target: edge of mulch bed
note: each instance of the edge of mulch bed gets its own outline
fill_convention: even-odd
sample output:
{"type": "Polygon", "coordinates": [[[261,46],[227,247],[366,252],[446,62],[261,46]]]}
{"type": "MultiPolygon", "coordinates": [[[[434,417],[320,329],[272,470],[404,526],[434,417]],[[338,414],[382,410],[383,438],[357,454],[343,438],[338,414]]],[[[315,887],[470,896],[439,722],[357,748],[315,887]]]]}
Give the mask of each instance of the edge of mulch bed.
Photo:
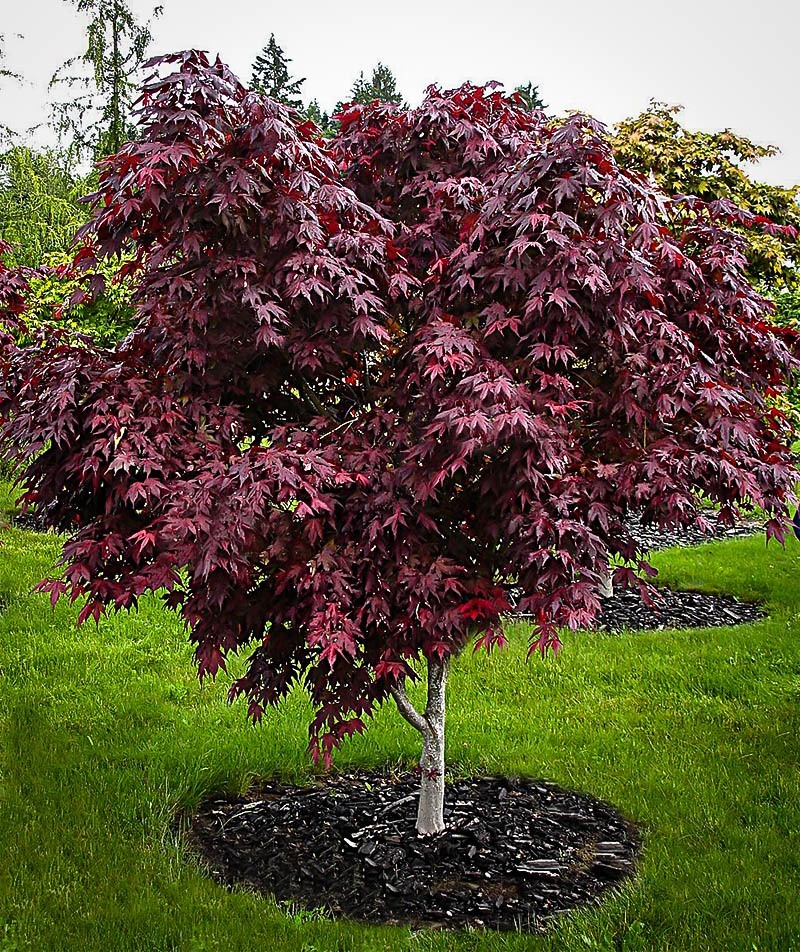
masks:
{"type": "Polygon", "coordinates": [[[764,522],[750,517],[740,519],[735,525],[726,527],[718,524],[710,517],[707,529],[699,529],[695,525],[676,529],[661,528],[655,525],[643,525],[640,512],[631,512],[627,521],[629,531],[638,544],[647,551],[656,551],[674,547],[682,548],[752,536],[765,532],[764,522]]]}
{"type": "Polygon", "coordinates": [[[645,631],[669,629],[709,628],[753,623],[764,619],[768,616],[759,603],[741,600],[731,595],[657,587],[655,597],[655,607],[649,607],[644,603],[638,590],[634,589],[620,590],[609,598],[603,599],[602,610],[590,630],[613,633],[624,631],[645,631]]]}
{"type": "Polygon", "coordinates": [[[2,528],[7,528],[11,527],[27,531],[42,533],[47,533],[53,531],[52,527],[47,523],[44,516],[40,515],[35,515],[30,512],[19,512],[12,515],[7,519],[3,521],[2,528]]]}
{"type": "Polygon", "coordinates": [[[414,927],[476,928],[543,932],[555,916],[596,905],[633,876],[642,847],[638,828],[610,805],[585,794],[526,778],[486,777],[455,780],[447,786],[445,812],[448,829],[438,837],[419,839],[415,832],[417,776],[364,772],[324,777],[307,786],[263,782],[242,796],[219,795],[206,798],[194,813],[177,818],[189,852],[217,882],[230,888],[243,887],[271,896],[280,903],[321,910],[334,917],[414,927]]]}
{"type": "MultiPolygon", "coordinates": [[[[601,611],[587,630],[601,633],[618,634],[625,631],[637,632],[683,629],[699,629],[748,624],[764,620],[768,615],[759,603],[741,600],[731,595],[657,587],[654,598],[655,608],[646,605],[637,589],[618,589],[612,597],[603,598],[601,611]]],[[[511,619],[527,620],[534,616],[524,613],[513,613],[511,619]]]]}

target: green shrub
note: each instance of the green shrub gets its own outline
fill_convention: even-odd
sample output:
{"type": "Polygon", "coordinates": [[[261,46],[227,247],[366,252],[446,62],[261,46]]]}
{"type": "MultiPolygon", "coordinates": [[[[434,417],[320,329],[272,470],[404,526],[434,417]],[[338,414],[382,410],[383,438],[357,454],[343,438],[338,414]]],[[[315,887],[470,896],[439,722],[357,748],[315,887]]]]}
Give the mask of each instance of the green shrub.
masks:
{"type": "Polygon", "coordinates": [[[88,335],[102,347],[114,347],[134,326],[132,299],[133,288],[130,281],[121,281],[114,277],[119,266],[106,261],[99,263],[95,271],[103,275],[106,281],[105,291],[93,300],[75,306],[69,303],[71,296],[83,286],[82,276],[70,269],[71,255],[64,252],[48,256],[46,263],[50,269],[48,273],[30,279],[31,288],[29,322],[44,323],[55,320],[68,330],[88,335]]]}
{"type": "Polygon", "coordinates": [[[0,238],[12,244],[12,251],[6,258],[6,265],[36,268],[52,253],[64,253],[69,248],[76,230],[88,219],[88,208],[79,201],[89,188],[89,179],[75,175],[69,168],[63,155],[55,150],[36,151],[25,146],[16,146],[0,154],[0,238]]]}

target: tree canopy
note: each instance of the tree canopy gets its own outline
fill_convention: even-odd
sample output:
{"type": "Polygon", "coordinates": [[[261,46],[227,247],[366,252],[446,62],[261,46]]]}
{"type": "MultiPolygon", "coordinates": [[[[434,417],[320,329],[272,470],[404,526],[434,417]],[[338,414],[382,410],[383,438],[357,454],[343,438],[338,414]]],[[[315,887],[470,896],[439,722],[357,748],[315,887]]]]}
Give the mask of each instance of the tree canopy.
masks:
{"type": "Polygon", "coordinates": [[[74,271],[70,248],[77,230],[89,218],[89,208],[80,201],[94,179],[93,175],[79,176],[71,172],[68,156],[55,150],[35,151],[23,145],[16,145],[0,155],[0,240],[7,242],[6,263],[29,270],[28,322],[32,325],[51,322],[56,314],[60,327],[78,334],[88,335],[101,344],[113,344],[131,330],[130,284],[114,278],[118,263],[100,262],[97,267],[109,278],[104,293],[76,304],[70,303],[92,277],[74,271]]]}
{"type": "Polygon", "coordinates": [[[541,98],[538,85],[534,85],[529,80],[526,84],[515,87],[515,92],[520,95],[522,103],[530,110],[543,110],[548,107],[541,98]]]}
{"type": "Polygon", "coordinates": [[[66,252],[77,230],[89,217],[89,208],[79,203],[80,195],[85,194],[87,183],[85,178],[72,174],[66,155],[54,150],[35,151],[25,145],[17,145],[0,154],[0,237],[12,246],[8,256],[9,262],[34,268],[44,263],[52,253],[66,252]]]}
{"type": "MultiPolygon", "coordinates": [[[[555,127],[512,95],[469,85],[445,93],[433,86],[414,110],[384,103],[347,108],[329,146],[301,116],[247,89],[219,62],[188,52],[166,58],[145,91],[138,138],[103,163],[93,219],[80,231],[76,262],[96,275],[98,259],[122,256],[121,272],[134,281],[138,329],[112,352],[50,332],[48,348],[4,343],[0,397],[0,435],[5,455],[25,461],[24,500],[50,524],[68,529],[61,576],[42,583],[51,596],[83,599],[79,621],[134,607],[144,593],[158,590],[188,625],[201,678],[223,669],[230,652],[251,651],[230,695],[244,698],[254,721],[300,682],[313,700],[310,751],[324,760],[390,696],[424,738],[421,832],[441,830],[445,687],[449,659],[470,643],[488,650],[505,643],[504,622],[512,604],[533,616],[530,652],[559,647],[558,626],[583,627],[600,608],[599,591],[613,558],[617,584],[639,585],[650,570],[625,520],[633,506],[648,520],[684,526],[701,518],[697,492],[718,504],[725,523],[743,501],[764,507],[769,535],[781,539],[795,480],[788,423],[773,403],[795,361],[764,319],[768,306],[745,278],[745,241],[729,227],[781,229],[725,200],[674,199],[618,164],[601,125],[577,114],[555,127]],[[404,685],[418,676],[419,662],[428,668],[429,705],[422,714],[411,705],[404,685]]],[[[6,275],[5,322],[12,329],[25,320],[6,275]]]]}
{"type": "Polygon", "coordinates": [[[328,113],[322,110],[317,100],[315,99],[311,101],[306,109],[306,117],[315,123],[326,138],[330,138],[335,134],[338,124],[332,119],[328,113]]]}

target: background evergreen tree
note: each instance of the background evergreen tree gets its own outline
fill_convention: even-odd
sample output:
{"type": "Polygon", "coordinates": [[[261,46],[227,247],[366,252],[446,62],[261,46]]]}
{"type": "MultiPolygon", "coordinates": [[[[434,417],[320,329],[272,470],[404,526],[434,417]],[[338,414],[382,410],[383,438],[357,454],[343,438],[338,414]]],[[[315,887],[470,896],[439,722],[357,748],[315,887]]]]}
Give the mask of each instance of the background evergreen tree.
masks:
{"type": "MultiPolygon", "coordinates": [[[[132,106],[136,92],[138,76],[152,38],[149,24],[140,24],[124,0],[67,0],[90,18],[87,28],[87,47],[83,54],[67,60],[51,78],[50,88],[65,85],[70,91],[79,90],[68,99],[53,104],[51,122],[62,142],[67,140],[70,149],[79,157],[99,158],[116,152],[133,135],[132,106]]],[[[158,16],[163,8],[155,7],[154,16],[158,16]]]]}
{"type": "Polygon", "coordinates": [[[529,81],[528,83],[515,87],[515,91],[520,94],[524,105],[531,111],[538,110],[545,110],[547,106],[540,97],[538,85],[534,85],[529,81]]]}
{"type": "Polygon", "coordinates": [[[29,275],[28,327],[51,322],[56,314],[60,329],[88,335],[103,346],[114,346],[132,327],[131,284],[130,280],[110,280],[114,272],[101,263],[92,273],[107,278],[103,292],[80,303],[72,303],[73,297],[93,276],[76,272],[72,267],[72,245],[76,231],[89,217],[90,207],[80,200],[96,179],[96,173],[81,177],[70,166],[69,157],[54,149],[35,150],[20,143],[0,154],[0,240],[11,245],[3,260],[6,265],[36,269],[36,275],[29,275]]]}
{"type": "Polygon", "coordinates": [[[86,181],[73,173],[65,156],[54,150],[37,151],[18,143],[0,155],[0,239],[10,243],[13,249],[5,258],[7,264],[36,268],[52,253],[65,252],[71,243],[77,228],[88,218],[89,208],[78,201],[87,189],[86,181]]]}
{"type": "Polygon", "coordinates": [[[371,76],[368,80],[362,71],[352,86],[349,97],[349,101],[367,105],[375,100],[400,104],[404,99],[397,89],[397,81],[391,69],[379,61],[374,68],[371,76]]]}
{"type": "Polygon", "coordinates": [[[303,105],[300,96],[300,89],[306,78],[295,79],[289,74],[288,64],[293,61],[286,56],[282,48],[277,44],[274,34],[271,34],[268,43],[257,57],[253,64],[250,87],[255,91],[293,108],[302,109],[303,105]]]}
{"type": "Polygon", "coordinates": [[[325,138],[331,138],[335,133],[338,127],[338,122],[332,120],[327,112],[322,110],[317,100],[313,99],[306,108],[305,113],[306,117],[317,125],[325,138]]]}
{"type": "MultiPolygon", "coordinates": [[[[21,75],[3,66],[5,55],[5,47],[6,39],[4,34],[0,34],[0,85],[4,85],[6,80],[10,80],[18,82],[22,79],[21,75]]],[[[14,133],[12,129],[0,121],[0,145],[4,145],[14,138],[14,133]]]]}

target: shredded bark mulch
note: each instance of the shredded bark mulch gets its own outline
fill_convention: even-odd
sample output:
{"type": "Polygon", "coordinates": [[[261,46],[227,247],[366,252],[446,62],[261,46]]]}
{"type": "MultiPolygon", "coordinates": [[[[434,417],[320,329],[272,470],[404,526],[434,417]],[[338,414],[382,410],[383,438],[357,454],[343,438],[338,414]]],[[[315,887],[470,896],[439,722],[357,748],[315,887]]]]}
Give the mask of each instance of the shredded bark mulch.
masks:
{"type": "Polygon", "coordinates": [[[716,627],[751,623],[765,618],[766,614],[757,603],[743,602],[732,596],[688,591],[675,591],[665,587],[658,589],[654,609],[643,602],[638,590],[619,590],[611,597],[603,600],[602,612],[593,625],[593,630],[616,632],[627,630],[650,630],[716,627]]]}
{"type": "Polygon", "coordinates": [[[641,513],[631,512],[627,520],[629,531],[643,549],[651,551],[674,547],[690,547],[714,541],[746,537],[764,532],[764,524],[753,519],[743,519],[734,526],[725,527],[715,523],[713,514],[709,515],[710,526],[705,531],[695,527],[675,529],[661,528],[657,526],[642,524],[641,513]]]}
{"type": "Polygon", "coordinates": [[[414,775],[348,774],[327,777],[308,787],[264,784],[244,797],[215,797],[204,802],[188,822],[187,839],[193,852],[199,854],[214,879],[229,886],[244,885],[275,898],[354,919],[417,926],[471,927],[504,930],[543,931],[553,915],[596,903],[633,874],[641,843],[634,826],[608,805],[589,796],[524,779],[488,778],[458,780],[447,785],[445,814],[448,829],[439,836],[420,840],[415,833],[418,780],[414,775]]]}
{"type": "Polygon", "coordinates": [[[11,524],[17,528],[37,532],[48,532],[50,528],[46,525],[44,517],[36,515],[30,512],[21,512],[11,516],[11,524]]]}

